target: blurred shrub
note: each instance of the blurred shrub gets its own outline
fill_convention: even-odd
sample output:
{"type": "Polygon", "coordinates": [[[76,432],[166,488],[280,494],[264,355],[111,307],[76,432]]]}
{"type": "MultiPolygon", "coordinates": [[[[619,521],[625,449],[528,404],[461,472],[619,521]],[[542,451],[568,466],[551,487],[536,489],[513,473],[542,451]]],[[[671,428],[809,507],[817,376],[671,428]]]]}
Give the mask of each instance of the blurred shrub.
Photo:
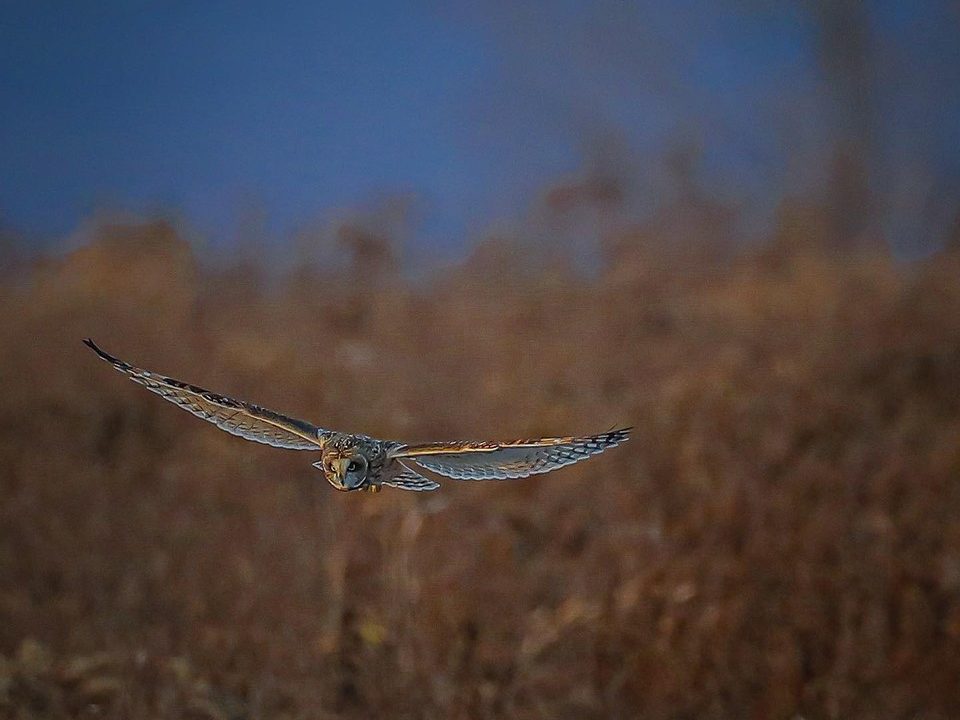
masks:
{"type": "MultiPolygon", "coordinates": [[[[374,236],[342,233],[343,250],[374,258],[375,277],[363,280],[363,257],[353,257],[345,274],[304,265],[276,284],[253,267],[203,268],[169,224],[104,226],[95,241],[64,257],[30,263],[0,288],[0,717],[206,717],[691,718],[777,717],[948,718],[960,716],[960,334],[960,258],[949,253],[916,265],[897,265],[881,254],[839,258],[789,240],[754,254],[659,251],[646,230],[624,230],[609,239],[607,266],[596,278],[582,278],[559,263],[539,272],[507,241],[482,245],[465,265],[417,286],[403,280],[388,248],[374,236]],[[333,427],[407,440],[594,432],[622,423],[637,425],[632,442],[583,466],[517,483],[456,484],[430,496],[337,494],[309,467],[309,456],[238,442],[123,381],[79,344],[87,334],[129,361],[333,427]]],[[[783,221],[785,238],[807,216],[795,211],[783,221]]]]}

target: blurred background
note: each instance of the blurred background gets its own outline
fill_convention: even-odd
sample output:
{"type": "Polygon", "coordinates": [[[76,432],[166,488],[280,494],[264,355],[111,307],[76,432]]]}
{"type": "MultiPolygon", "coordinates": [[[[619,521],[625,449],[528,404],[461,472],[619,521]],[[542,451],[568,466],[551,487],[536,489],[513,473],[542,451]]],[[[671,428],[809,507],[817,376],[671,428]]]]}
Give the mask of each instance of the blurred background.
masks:
{"type": "Polygon", "coordinates": [[[0,17],[0,717],[311,718],[957,718],[960,706],[960,3],[859,0],[415,3],[163,3],[142,0],[93,4],[6,2],[0,17]],[[316,458],[242,442],[180,412],[112,372],[79,343],[87,335],[130,362],[334,428],[407,441],[582,434],[635,424],[632,441],[588,463],[517,483],[446,483],[439,493],[336,494],[309,464],[316,458]]]}

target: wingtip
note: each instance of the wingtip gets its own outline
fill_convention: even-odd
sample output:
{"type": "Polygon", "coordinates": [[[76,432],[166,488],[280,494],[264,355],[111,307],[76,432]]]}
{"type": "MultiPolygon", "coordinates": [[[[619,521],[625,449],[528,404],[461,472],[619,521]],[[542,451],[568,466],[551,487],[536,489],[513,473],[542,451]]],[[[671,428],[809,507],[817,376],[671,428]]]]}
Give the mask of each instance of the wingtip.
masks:
{"type": "Polygon", "coordinates": [[[110,363],[116,364],[116,359],[111,356],[99,347],[91,338],[87,337],[88,338],[83,338],[82,342],[90,348],[100,357],[110,363]]]}

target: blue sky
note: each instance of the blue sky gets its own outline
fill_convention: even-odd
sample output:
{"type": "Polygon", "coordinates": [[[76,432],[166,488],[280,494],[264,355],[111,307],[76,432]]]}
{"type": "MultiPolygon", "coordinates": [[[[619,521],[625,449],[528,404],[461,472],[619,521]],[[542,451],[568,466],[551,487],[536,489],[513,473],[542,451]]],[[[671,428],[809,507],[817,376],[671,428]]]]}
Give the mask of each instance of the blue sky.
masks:
{"type": "MultiPolygon", "coordinates": [[[[654,203],[660,194],[654,160],[673,143],[693,138],[702,151],[702,181],[713,193],[763,218],[783,194],[817,186],[823,166],[816,94],[818,79],[809,17],[800,4],[780,4],[775,12],[745,0],[656,2],[314,3],[110,1],[86,3],[6,1],[0,16],[0,220],[40,241],[65,235],[96,208],[175,211],[215,242],[230,243],[249,204],[263,211],[272,236],[283,238],[326,214],[368,205],[397,192],[417,198],[419,241],[439,249],[463,246],[491,223],[518,214],[544,185],[585,163],[598,136],[617,135],[654,203]]],[[[960,10],[947,3],[869,2],[890,94],[880,97],[884,148],[879,181],[903,209],[889,219],[909,243],[931,195],[950,194],[960,173],[960,10]],[[918,200],[914,185],[929,188],[918,200]]]]}

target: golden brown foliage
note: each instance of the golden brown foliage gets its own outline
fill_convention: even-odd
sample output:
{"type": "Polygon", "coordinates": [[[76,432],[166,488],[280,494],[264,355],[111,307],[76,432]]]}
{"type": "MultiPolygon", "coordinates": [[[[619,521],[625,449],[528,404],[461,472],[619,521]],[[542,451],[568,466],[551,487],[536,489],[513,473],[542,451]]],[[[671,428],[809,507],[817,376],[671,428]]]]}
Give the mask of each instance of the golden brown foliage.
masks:
{"type": "Polygon", "coordinates": [[[201,270],[189,248],[164,225],[104,229],[96,242],[4,282],[0,299],[0,717],[423,718],[950,718],[960,714],[960,264],[954,256],[905,267],[878,256],[841,260],[804,252],[776,262],[758,257],[684,266],[625,250],[594,280],[520,265],[503,245],[441,279],[415,287],[384,266],[373,284],[304,267],[276,286],[254,272],[201,270]],[[633,441],[586,464],[527,481],[477,484],[447,482],[439,494],[338,494],[310,466],[311,456],[244,443],[178,411],[114,374],[79,343],[87,334],[131,362],[331,427],[410,441],[596,432],[620,423],[637,426],[633,441]]]}

